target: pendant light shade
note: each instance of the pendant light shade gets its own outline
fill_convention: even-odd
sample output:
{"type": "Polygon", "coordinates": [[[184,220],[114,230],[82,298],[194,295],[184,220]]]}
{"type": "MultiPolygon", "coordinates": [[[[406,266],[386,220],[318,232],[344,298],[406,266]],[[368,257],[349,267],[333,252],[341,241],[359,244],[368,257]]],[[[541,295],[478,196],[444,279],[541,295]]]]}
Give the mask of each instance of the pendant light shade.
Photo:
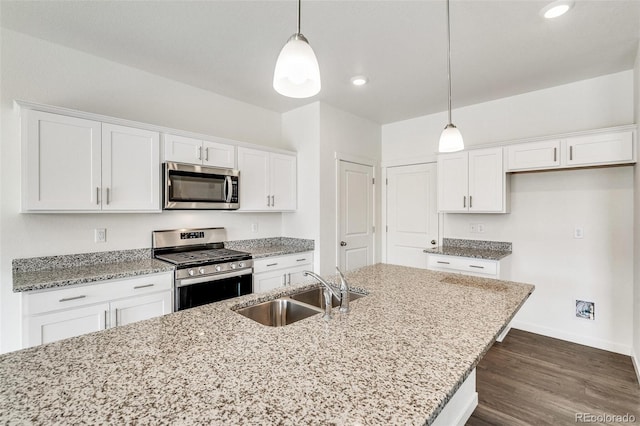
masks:
{"type": "Polygon", "coordinates": [[[447,58],[448,80],[448,123],[440,136],[439,145],[439,152],[456,152],[464,149],[464,145],[462,136],[460,132],[452,122],[451,91],[451,67],[450,63],[451,53],[450,26],[449,0],[446,1],[447,22],[448,57],[447,58]]]}
{"type": "Polygon", "coordinates": [[[276,64],[274,73],[273,86],[276,91],[285,96],[295,98],[306,98],[316,95],[321,90],[321,83],[318,63],[315,55],[308,41],[300,31],[300,22],[301,0],[298,0],[298,9],[297,32],[291,36],[280,52],[276,64]]]}

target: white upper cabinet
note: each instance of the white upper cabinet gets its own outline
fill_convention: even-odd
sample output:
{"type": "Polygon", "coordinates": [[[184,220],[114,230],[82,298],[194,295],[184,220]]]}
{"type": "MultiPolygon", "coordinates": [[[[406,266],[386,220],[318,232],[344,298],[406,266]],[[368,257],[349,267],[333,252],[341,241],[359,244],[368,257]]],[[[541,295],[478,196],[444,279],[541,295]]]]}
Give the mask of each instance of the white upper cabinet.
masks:
{"type": "Polygon", "coordinates": [[[22,160],[23,172],[23,199],[22,210],[28,212],[86,212],[97,211],[160,212],[160,173],[159,134],[155,132],[33,110],[22,110],[23,152],[22,160]]]}
{"type": "Polygon", "coordinates": [[[230,168],[235,168],[236,163],[235,158],[235,146],[227,144],[207,140],[203,140],[169,134],[163,134],[164,144],[164,157],[166,161],[170,161],[203,165],[215,167],[230,168]]]}
{"type": "Polygon", "coordinates": [[[614,130],[610,131],[598,131],[594,133],[536,142],[529,142],[505,146],[506,164],[506,172],[514,172],[536,170],[547,170],[578,167],[591,167],[635,163],[636,159],[633,130],[614,130]]]}
{"type": "Polygon", "coordinates": [[[23,174],[22,211],[99,211],[101,207],[99,197],[101,182],[101,123],[93,121],[43,112],[28,110],[22,110],[22,136],[23,140],[22,165],[23,174]]]}
{"type": "Polygon", "coordinates": [[[518,171],[544,169],[552,169],[560,166],[561,140],[550,140],[540,142],[526,143],[509,146],[505,148],[507,160],[507,171],[518,171]]]}
{"type": "Polygon", "coordinates": [[[160,172],[159,133],[151,131],[109,124],[102,124],[102,209],[112,211],[154,211],[159,209],[160,203],[160,172]]]}
{"type": "Polygon", "coordinates": [[[442,155],[438,156],[438,211],[452,213],[508,213],[506,178],[504,170],[502,148],[488,148],[442,155]]]}
{"type": "Polygon", "coordinates": [[[286,211],[295,210],[297,205],[297,186],[296,179],[297,175],[295,155],[290,155],[270,152],[242,147],[238,147],[238,168],[240,172],[240,182],[239,186],[240,200],[240,211],[286,211]]]}
{"type": "Polygon", "coordinates": [[[634,162],[633,137],[633,131],[598,134],[583,136],[571,137],[563,141],[563,157],[567,166],[585,166],[634,162]]]}

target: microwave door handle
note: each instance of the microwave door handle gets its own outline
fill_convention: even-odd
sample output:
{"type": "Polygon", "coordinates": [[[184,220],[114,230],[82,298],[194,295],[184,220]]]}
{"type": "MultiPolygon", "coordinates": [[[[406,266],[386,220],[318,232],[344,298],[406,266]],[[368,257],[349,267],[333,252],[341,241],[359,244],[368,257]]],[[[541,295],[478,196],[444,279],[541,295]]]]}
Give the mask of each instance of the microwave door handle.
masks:
{"type": "Polygon", "coordinates": [[[226,176],[225,179],[224,195],[226,203],[230,203],[231,202],[232,192],[232,181],[231,176],[226,176]]]}

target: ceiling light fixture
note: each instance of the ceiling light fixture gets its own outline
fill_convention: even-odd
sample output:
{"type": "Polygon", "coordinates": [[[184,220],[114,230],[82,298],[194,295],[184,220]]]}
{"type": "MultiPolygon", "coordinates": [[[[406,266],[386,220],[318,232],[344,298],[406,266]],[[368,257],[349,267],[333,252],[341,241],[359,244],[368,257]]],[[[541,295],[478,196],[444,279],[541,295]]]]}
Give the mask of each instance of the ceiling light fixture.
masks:
{"type": "Polygon", "coordinates": [[[540,14],[545,18],[550,19],[558,17],[564,14],[572,8],[575,2],[571,0],[559,0],[551,3],[541,9],[540,14]]]}
{"type": "Polygon", "coordinates": [[[285,96],[295,98],[307,98],[315,95],[320,91],[321,87],[320,75],[318,63],[315,55],[308,41],[300,31],[300,22],[301,0],[298,0],[297,32],[290,37],[282,49],[278,57],[274,71],[273,86],[276,91],[285,96]]]}
{"type": "Polygon", "coordinates": [[[452,122],[451,91],[451,48],[450,25],[449,0],[446,1],[447,22],[447,28],[448,50],[447,62],[448,76],[448,123],[440,136],[439,145],[439,152],[456,152],[464,149],[464,145],[462,136],[460,132],[452,122]]]}
{"type": "Polygon", "coordinates": [[[358,75],[359,76],[355,76],[350,79],[351,83],[356,86],[361,86],[367,84],[369,80],[366,76],[358,75]]]}

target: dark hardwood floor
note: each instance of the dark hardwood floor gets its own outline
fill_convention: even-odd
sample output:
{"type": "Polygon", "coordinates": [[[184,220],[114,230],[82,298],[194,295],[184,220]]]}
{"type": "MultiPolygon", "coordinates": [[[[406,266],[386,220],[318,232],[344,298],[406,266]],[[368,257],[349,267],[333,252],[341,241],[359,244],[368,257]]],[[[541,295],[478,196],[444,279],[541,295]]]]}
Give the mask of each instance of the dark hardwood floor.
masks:
{"type": "Polygon", "coordinates": [[[640,387],[630,357],[517,330],[511,330],[503,342],[494,345],[477,367],[477,390],[480,402],[466,425],[472,426],[485,425],[573,425],[582,423],[595,424],[640,424],[640,387]],[[576,420],[576,413],[589,413],[596,416],[609,415],[626,415],[635,416],[635,422],[619,422],[614,419],[606,419],[594,422],[576,420]]]}

